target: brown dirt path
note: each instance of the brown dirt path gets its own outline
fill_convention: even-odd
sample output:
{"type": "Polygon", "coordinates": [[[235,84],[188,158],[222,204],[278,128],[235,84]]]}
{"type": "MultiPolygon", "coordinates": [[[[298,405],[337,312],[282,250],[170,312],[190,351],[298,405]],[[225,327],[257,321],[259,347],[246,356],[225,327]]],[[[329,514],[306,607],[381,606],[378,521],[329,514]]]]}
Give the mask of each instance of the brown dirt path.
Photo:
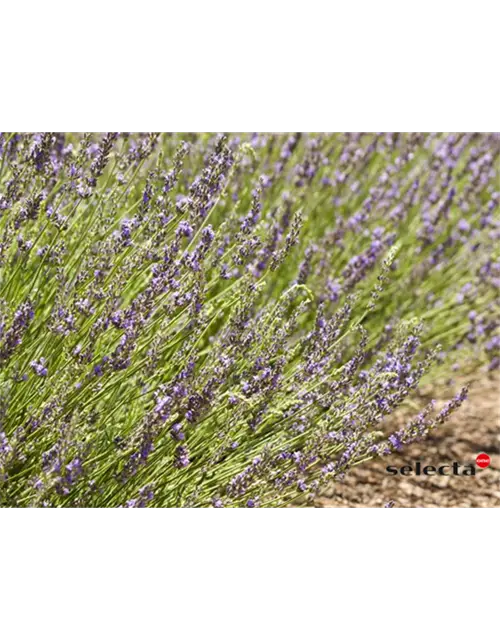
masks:
{"type": "MultiPolygon", "coordinates": [[[[500,507],[500,378],[489,376],[472,382],[468,399],[446,424],[436,429],[427,440],[410,446],[399,454],[369,462],[352,469],[343,482],[337,482],[326,490],[315,502],[316,507],[381,507],[394,500],[394,507],[500,507]],[[474,463],[477,453],[486,452],[491,458],[491,466],[482,470],[477,467],[476,476],[415,476],[389,475],[386,470],[387,465],[401,466],[410,464],[414,467],[418,459],[425,465],[441,466],[456,461],[465,464],[474,463]]],[[[426,389],[416,402],[423,407],[432,398],[432,389],[426,389]]],[[[445,400],[453,396],[457,389],[454,385],[438,395],[445,400]]]]}

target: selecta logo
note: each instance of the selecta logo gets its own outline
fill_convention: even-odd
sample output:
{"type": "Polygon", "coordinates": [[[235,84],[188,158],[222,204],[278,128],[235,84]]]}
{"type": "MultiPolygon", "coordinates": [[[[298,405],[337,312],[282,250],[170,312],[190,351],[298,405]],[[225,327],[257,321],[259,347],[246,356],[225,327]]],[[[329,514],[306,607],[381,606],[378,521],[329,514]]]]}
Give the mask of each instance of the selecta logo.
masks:
{"type": "Polygon", "coordinates": [[[489,466],[491,461],[490,457],[485,453],[480,453],[476,458],[476,464],[481,468],[485,468],[489,466]]]}
{"type": "MultiPolygon", "coordinates": [[[[476,475],[476,468],[474,464],[462,464],[455,461],[451,464],[438,466],[427,465],[423,465],[421,461],[417,461],[414,466],[410,465],[405,465],[399,468],[396,466],[387,466],[386,470],[389,474],[394,475],[400,474],[405,476],[414,475],[453,475],[472,476],[476,475]]],[[[476,465],[481,469],[487,468],[491,462],[490,456],[485,453],[479,453],[476,458],[476,465]]]]}

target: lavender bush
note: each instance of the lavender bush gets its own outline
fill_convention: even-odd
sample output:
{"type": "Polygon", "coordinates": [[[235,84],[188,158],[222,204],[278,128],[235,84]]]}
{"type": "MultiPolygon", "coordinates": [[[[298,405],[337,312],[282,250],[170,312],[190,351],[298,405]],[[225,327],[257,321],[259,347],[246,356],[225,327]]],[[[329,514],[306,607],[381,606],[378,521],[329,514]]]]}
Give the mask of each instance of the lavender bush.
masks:
{"type": "Polygon", "coordinates": [[[79,135],[45,134],[0,134],[0,506],[156,507],[179,506],[247,507],[282,506],[300,496],[311,499],[323,485],[373,456],[386,455],[425,435],[465,401],[466,388],[438,413],[431,405],[396,433],[387,432],[386,418],[408,399],[420,382],[483,366],[493,371],[500,363],[499,309],[500,267],[499,176],[500,136],[493,134],[230,134],[130,134],[79,135]]]}

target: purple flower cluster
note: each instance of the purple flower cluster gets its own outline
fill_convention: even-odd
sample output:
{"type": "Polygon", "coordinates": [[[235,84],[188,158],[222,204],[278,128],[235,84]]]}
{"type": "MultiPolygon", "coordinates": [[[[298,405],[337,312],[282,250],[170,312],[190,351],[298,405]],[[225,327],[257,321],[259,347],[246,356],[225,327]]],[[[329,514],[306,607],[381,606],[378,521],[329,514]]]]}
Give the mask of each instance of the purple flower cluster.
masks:
{"type": "Polygon", "coordinates": [[[29,300],[19,305],[13,315],[13,319],[9,328],[5,329],[6,324],[4,320],[1,320],[0,329],[0,363],[5,363],[10,359],[17,347],[22,343],[23,337],[27,330],[34,316],[34,308],[29,300]]]}
{"type": "Polygon", "coordinates": [[[31,361],[30,365],[32,369],[37,376],[43,377],[47,376],[48,370],[46,364],[45,358],[41,357],[38,361],[31,361]]]}

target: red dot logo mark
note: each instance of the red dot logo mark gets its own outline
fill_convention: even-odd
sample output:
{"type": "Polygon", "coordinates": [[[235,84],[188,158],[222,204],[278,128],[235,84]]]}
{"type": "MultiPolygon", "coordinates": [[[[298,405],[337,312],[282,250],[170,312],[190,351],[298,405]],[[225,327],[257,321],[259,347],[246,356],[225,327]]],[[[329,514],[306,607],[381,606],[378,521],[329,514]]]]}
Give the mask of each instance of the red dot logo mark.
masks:
{"type": "Polygon", "coordinates": [[[489,466],[491,461],[490,456],[489,456],[485,453],[480,453],[476,458],[476,464],[481,468],[485,468],[489,466]]]}

